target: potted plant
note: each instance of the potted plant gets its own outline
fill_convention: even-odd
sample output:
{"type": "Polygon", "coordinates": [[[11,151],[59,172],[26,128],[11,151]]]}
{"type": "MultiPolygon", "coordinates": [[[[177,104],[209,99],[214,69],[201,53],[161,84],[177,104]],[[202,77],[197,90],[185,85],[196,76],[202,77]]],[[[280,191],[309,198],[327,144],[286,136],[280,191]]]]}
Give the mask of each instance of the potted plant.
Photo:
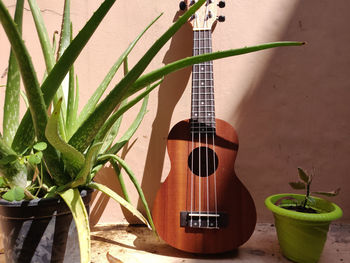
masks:
{"type": "Polygon", "coordinates": [[[140,60],[129,71],[127,61],[128,55],[145,32],[160,16],[155,19],[130,45],[117,60],[81,112],[77,114],[79,93],[73,65],[76,59],[98,26],[116,0],[104,0],[79,33],[73,38],[70,19],[70,0],[65,0],[63,18],[58,50],[58,60],[54,59],[55,42],[51,44],[39,9],[34,0],[28,0],[45,59],[47,75],[40,84],[30,56],[21,35],[23,6],[24,0],[17,0],[15,16],[13,20],[4,4],[0,1],[0,21],[9,40],[11,48],[5,98],[3,132],[0,137],[0,215],[5,244],[7,262],[79,262],[67,249],[80,250],[80,262],[90,262],[90,236],[88,218],[89,188],[102,191],[123,205],[147,225],[154,229],[151,216],[141,189],[128,165],[117,154],[130,138],[138,127],[146,111],[148,94],[159,85],[165,75],[193,64],[280,46],[302,45],[302,42],[278,42],[185,58],[143,75],[144,70],[163,46],[206,0],[199,0],[185,13],[154,43],[140,60]],[[94,182],[94,176],[106,162],[111,162],[119,176],[121,168],[125,170],[134,184],[146,208],[147,220],[129,203],[122,178],[118,176],[125,198],[121,197],[104,185],[94,182]],[[118,141],[114,143],[123,114],[138,102],[143,100],[143,104],[137,117],[128,130],[118,141]],[[121,64],[124,65],[125,74],[104,99],[100,99],[121,64]],[[28,109],[23,118],[19,121],[20,76],[23,82],[28,109]],[[64,97],[61,86],[63,80],[68,73],[69,80],[67,101],[64,97]],[[73,217],[77,231],[70,223],[73,217]],[[126,100],[136,93],[131,100],[126,100]],[[78,233],[77,238],[71,233],[78,233]],[[38,216],[38,221],[32,220],[38,216]]]}
{"type": "Polygon", "coordinates": [[[302,168],[298,168],[299,181],[289,183],[293,189],[306,189],[305,195],[297,194],[278,194],[270,196],[264,201],[268,209],[272,211],[275,219],[275,225],[280,246],[283,254],[289,259],[295,262],[304,263],[309,263],[318,262],[326,240],[330,223],[334,220],[339,219],[342,215],[342,211],[340,207],[333,203],[325,199],[311,196],[310,193],[331,197],[338,195],[340,189],[330,192],[311,192],[310,189],[314,174],[308,175],[302,168]]]}

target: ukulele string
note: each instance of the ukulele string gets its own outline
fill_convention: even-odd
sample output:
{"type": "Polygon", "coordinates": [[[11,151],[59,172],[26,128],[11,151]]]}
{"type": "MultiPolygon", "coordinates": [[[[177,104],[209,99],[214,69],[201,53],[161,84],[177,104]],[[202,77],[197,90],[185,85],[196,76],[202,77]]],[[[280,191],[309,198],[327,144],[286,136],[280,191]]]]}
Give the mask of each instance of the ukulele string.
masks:
{"type": "MultiPolygon", "coordinates": [[[[205,106],[205,110],[206,130],[205,132],[206,136],[206,175],[207,181],[206,179],[207,201],[207,227],[209,227],[209,214],[210,210],[209,199],[209,171],[208,166],[209,168],[208,149],[209,145],[208,144],[208,131],[209,133],[208,126],[209,114],[208,112],[207,89],[210,88],[209,82],[207,78],[207,62],[205,62],[204,65],[204,79],[205,85],[204,90],[205,106]]],[[[209,45],[208,41],[210,36],[206,36],[209,31],[204,31],[205,35],[204,37],[205,39],[205,53],[207,53],[211,50],[209,50],[209,45]]]]}
{"type": "MultiPolygon", "coordinates": [[[[202,182],[201,177],[202,173],[201,168],[201,143],[202,137],[201,139],[202,122],[201,118],[202,108],[204,101],[202,101],[202,94],[201,86],[202,82],[201,73],[199,73],[198,76],[198,89],[199,105],[200,105],[198,114],[199,120],[199,127],[198,138],[199,142],[198,161],[199,172],[198,181],[198,208],[199,220],[198,218],[199,227],[201,227],[201,184],[202,182]]],[[[201,37],[201,30],[198,31],[199,45],[199,54],[202,54],[201,45],[202,40],[201,37]]],[[[199,63],[198,67],[200,70],[201,65],[199,63]]]]}
{"type": "MultiPolygon", "coordinates": [[[[209,177],[209,154],[208,133],[209,132],[208,126],[211,125],[210,118],[209,106],[208,102],[210,102],[210,92],[211,84],[210,78],[211,77],[207,78],[207,74],[211,74],[209,67],[209,73],[206,67],[210,65],[210,62],[205,62],[203,67],[204,71],[204,91],[205,109],[205,113],[204,111],[205,116],[204,121],[205,119],[205,124],[206,148],[205,146],[206,152],[206,177],[207,207],[207,227],[210,227],[210,220],[209,216],[210,210],[210,204],[209,177]]],[[[211,51],[210,35],[211,33],[210,29],[203,29],[204,41],[204,53],[210,53],[211,51]]],[[[207,18],[209,18],[209,12],[208,8],[210,1],[207,1],[205,15],[206,19],[204,19],[204,23],[205,23],[203,28],[208,28],[207,18]]]]}

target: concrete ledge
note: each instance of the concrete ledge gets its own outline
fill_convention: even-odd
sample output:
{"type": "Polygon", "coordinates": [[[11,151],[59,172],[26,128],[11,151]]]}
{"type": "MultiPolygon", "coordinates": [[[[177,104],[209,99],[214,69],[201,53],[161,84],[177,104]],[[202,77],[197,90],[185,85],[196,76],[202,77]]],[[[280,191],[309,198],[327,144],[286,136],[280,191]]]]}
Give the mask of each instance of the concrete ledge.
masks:
{"type": "MultiPolygon", "coordinates": [[[[95,227],[92,231],[92,249],[93,253],[92,258],[92,263],[100,263],[104,262],[109,263],[119,262],[128,263],[148,262],[153,263],[176,262],[211,263],[218,262],[253,263],[264,262],[268,263],[285,262],[290,262],[281,255],[274,226],[270,224],[258,224],[250,240],[236,251],[220,255],[210,256],[201,256],[185,253],[175,249],[169,246],[159,239],[149,230],[144,227],[130,226],[117,226],[107,225],[95,227]]],[[[350,262],[350,225],[332,225],[328,237],[323,254],[319,263],[350,262]]]]}
{"type": "MultiPolygon", "coordinates": [[[[224,254],[211,256],[201,256],[185,253],[175,249],[169,246],[153,234],[153,232],[142,226],[114,225],[100,225],[92,229],[91,237],[92,241],[92,263],[168,263],[202,263],[230,262],[241,263],[265,263],[290,262],[281,255],[274,226],[270,224],[258,224],[250,240],[236,251],[224,254]]],[[[350,225],[331,225],[324,251],[319,263],[323,263],[350,262],[350,225]]],[[[5,263],[3,252],[0,249],[0,263],[5,263]]]]}

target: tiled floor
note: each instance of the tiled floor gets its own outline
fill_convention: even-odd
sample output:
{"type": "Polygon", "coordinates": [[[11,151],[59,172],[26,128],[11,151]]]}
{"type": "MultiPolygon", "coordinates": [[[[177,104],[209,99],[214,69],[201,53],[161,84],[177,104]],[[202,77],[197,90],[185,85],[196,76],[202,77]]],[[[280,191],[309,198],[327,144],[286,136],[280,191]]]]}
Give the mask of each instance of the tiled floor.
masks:
{"type": "MultiPolygon", "coordinates": [[[[154,235],[153,232],[143,227],[119,225],[107,225],[95,227],[92,231],[92,263],[179,263],[209,263],[224,262],[247,263],[286,263],[290,262],[281,255],[274,227],[270,224],[258,224],[255,231],[250,240],[236,251],[227,254],[205,257],[182,252],[170,247],[154,235]]],[[[332,225],[330,229],[325,247],[319,263],[350,263],[350,225],[332,225]]],[[[0,263],[4,263],[4,255],[0,252],[0,263]]]]}
{"type": "MultiPolygon", "coordinates": [[[[165,263],[169,262],[174,263],[198,263],[230,262],[241,263],[265,263],[290,262],[281,255],[276,235],[275,228],[270,224],[258,224],[254,233],[249,241],[236,251],[223,255],[206,257],[202,257],[182,252],[170,247],[160,240],[150,231],[143,227],[121,226],[101,226],[94,229],[92,233],[92,247],[93,251],[92,260],[93,263],[107,262],[112,263],[116,262],[131,263],[165,263]]],[[[319,263],[323,263],[350,262],[350,225],[332,225],[328,237],[322,256],[319,263]]]]}

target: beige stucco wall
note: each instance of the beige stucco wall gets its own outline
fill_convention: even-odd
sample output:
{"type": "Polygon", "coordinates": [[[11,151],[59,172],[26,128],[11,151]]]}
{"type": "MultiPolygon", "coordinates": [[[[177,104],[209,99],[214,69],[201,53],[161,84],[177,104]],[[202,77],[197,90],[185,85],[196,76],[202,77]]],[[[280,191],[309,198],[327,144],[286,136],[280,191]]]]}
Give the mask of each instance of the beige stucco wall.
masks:
{"type": "MultiPolygon", "coordinates": [[[[350,189],[349,169],[350,143],[350,107],[348,102],[350,97],[350,56],[348,45],[350,37],[348,33],[350,2],[345,0],[330,1],[324,0],[271,0],[227,1],[225,9],[219,11],[226,15],[226,22],[218,24],[213,33],[213,50],[220,50],[280,40],[299,40],[308,42],[307,46],[281,48],[214,62],[216,97],[216,116],[232,124],[237,130],[240,140],[240,147],[236,164],[237,175],[248,188],[256,202],[259,222],[270,222],[273,218],[263,205],[264,198],[271,194],[290,191],[287,182],[296,179],[298,165],[310,170],[315,167],[316,175],[313,186],[315,190],[331,190],[342,186],[341,195],[333,199],[344,209],[343,222],[350,222],[350,201],[348,193],[350,189]]],[[[160,34],[166,30],[178,14],[178,0],[136,0],[132,1],[118,0],[76,63],[76,71],[79,77],[82,107],[119,55],[144,27],[160,13],[165,13],[146,35],[129,58],[129,66],[133,65],[160,34]]],[[[189,117],[190,103],[190,68],[168,76],[159,89],[153,92],[150,98],[149,110],[140,128],[131,142],[135,142],[126,156],[126,160],[137,176],[151,205],[157,189],[169,170],[169,162],[165,148],[166,138],[170,128],[179,121],[189,117]]],[[[192,34],[190,25],[185,25],[161,51],[146,71],[191,54],[192,34]]],[[[121,222],[125,217],[118,205],[97,194],[92,212],[92,222],[121,222]]],[[[44,64],[30,14],[26,9],[25,14],[24,38],[29,48],[40,79],[43,75],[44,64]]],[[[38,0],[50,35],[59,28],[63,1],[48,1],[38,0]]],[[[72,1],[72,17],[75,33],[79,30],[101,1],[72,1]]],[[[5,72],[9,49],[6,37],[0,28],[0,86],[6,83],[5,72]]],[[[117,180],[109,167],[101,171],[99,180],[106,182],[113,188],[118,189],[117,180]]],[[[123,130],[137,113],[139,105],[124,118],[123,130]]],[[[139,203],[138,197],[131,183],[126,179],[134,205],[139,203]]],[[[3,109],[4,88],[0,88],[0,108],[3,109]]],[[[6,4],[13,13],[15,1],[5,0],[6,4]]]]}

